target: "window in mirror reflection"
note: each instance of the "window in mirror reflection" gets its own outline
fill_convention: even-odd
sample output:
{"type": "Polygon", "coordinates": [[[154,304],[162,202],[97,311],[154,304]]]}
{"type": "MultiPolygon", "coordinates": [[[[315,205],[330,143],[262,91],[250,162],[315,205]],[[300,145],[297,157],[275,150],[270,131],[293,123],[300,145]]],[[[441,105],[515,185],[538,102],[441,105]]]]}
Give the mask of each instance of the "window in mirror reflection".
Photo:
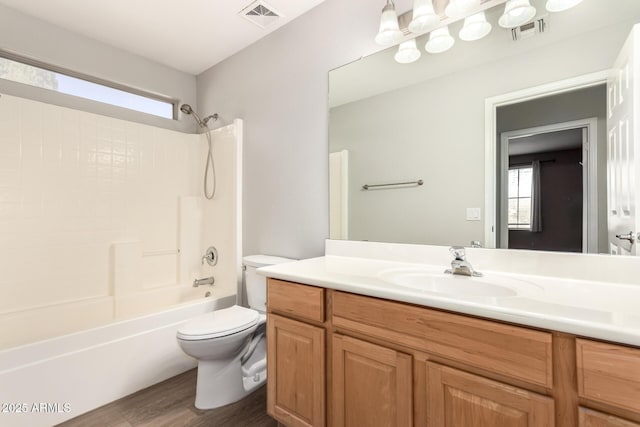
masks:
{"type": "Polygon", "coordinates": [[[509,229],[520,230],[531,230],[531,211],[532,189],[532,167],[517,167],[509,169],[508,200],[508,225],[509,229]]]}

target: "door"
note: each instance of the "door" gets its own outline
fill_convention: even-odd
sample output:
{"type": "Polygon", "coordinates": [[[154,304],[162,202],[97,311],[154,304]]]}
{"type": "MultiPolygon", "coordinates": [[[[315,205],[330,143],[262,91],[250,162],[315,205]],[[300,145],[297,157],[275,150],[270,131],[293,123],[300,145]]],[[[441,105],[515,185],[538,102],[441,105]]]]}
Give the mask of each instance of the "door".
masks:
{"type": "Polygon", "coordinates": [[[386,427],[390,426],[403,427],[412,425],[412,356],[391,349],[352,338],[334,334],[333,339],[332,393],[333,397],[333,427],[386,427]]]}
{"type": "Polygon", "coordinates": [[[638,255],[637,240],[640,229],[636,212],[636,200],[638,200],[637,177],[637,169],[634,165],[639,136],[636,127],[640,121],[637,116],[639,98],[635,88],[640,71],[637,67],[640,63],[640,26],[636,25],[629,36],[618,57],[607,85],[607,130],[608,134],[607,149],[607,157],[608,177],[607,181],[608,201],[608,236],[610,253],[616,255],[638,255]]]}
{"type": "Polygon", "coordinates": [[[289,427],[324,427],[325,423],[325,331],[321,328],[269,313],[267,323],[267,375],[268,379],[267,390],[267,413],[289,427]]]}
{"type": "Polygon", "coordinates": [[[551,398],[471,374],[434,363],[427,362],[427,416],[429,426],[448,427],[554,427],[554,403],[551,398]]]}

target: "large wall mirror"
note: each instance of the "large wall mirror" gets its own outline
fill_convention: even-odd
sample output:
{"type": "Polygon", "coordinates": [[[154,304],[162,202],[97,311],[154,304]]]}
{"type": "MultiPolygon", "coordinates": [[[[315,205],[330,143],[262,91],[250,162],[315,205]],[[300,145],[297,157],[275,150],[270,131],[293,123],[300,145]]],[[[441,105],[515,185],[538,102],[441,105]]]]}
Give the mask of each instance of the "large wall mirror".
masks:
{"type": "Polygon", "coordinates": [[[633,61],[616,63],[635,24],[640,22],[639,0],[585,0],[573,9],[553,14],[545,10],[546,0],[531,0],[537,11],[533,26],[512,31],[500,27],[497,22],[504,9],[504,4],[487,10],[487,19],[493,26],[491,33],[480,41],[466,42],[458,38],[462,20],[449,26],[456,42],[452,49],[440,54],[428,54],[423,49],[429,35],[416,38],[423,56],[412,64],[398,64],[394,59],[396,46],[330,71],[330,238],[339,239],[443,245],[456,245],[573,252],[635,254],[638,232],[634,211],[637,192],[633,148],[632,107],[615,107],[633,96],[633,61]]]}

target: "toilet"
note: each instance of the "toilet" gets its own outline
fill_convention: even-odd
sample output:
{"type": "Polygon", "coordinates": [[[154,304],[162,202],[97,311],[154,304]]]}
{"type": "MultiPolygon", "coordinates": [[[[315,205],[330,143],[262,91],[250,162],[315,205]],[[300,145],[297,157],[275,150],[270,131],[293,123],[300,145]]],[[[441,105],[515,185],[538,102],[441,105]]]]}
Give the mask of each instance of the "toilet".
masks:
{"type": "Polygon", "coordinates": [[[198,316],[188,321],[178,329],[177,340],[183,351],[188,355],[198,360],[197,384],[195,406],[199,409],[212,409],[238,401],[265,383],[266,379],[266,279],[256,273],[256,268],[293,261],[292,259],[263,255],[244,256],[246,290],[249,308],[237,305],[198,316]]]}

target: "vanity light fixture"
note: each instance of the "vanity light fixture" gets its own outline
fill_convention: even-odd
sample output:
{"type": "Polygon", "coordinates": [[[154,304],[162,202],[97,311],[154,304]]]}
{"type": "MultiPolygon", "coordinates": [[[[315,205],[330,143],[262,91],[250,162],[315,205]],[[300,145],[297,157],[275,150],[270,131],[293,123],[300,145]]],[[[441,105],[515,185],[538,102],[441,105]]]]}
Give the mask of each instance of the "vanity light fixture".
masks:
{"type": "Polygon", "coordinates": [[[455,39],[450,35],[449,31],[448,26],[444,26],[435,30],[430,33],[429,40],[426,45],[425,48],[426,51],[433,54],[440,53],[444,52],[450,49],[455,43],[455,39]]]}
{"type": "Polygon", "coordinates": [[[484,11],[465,18],[464,25],[459,34],[460,39],[464,41],[474,41],[482,39],[490,33],[492,29],[492,25],[488,22],[484,11]]]}
{"type": "Polygon", "coordinates": [[[468,13],[474,8],[480,6],[480,0],[450,0],[449,3],[445,9],[445,14],[450,17],[454,18],[461,17],[468,13]]]}
{"type": "Polygon", "coordinates": [[[400,44],[398,51],[395,55],[394,58],[398,63],[403,64],[407,64],[412,63],[418,60],[421,56],[421,52],[417,47],[415,39],[411,39],[400,44]]]}
{"type": "Polygon", "coordinates": [[[399,42],[403,36],[403,34],[400,30],[393,0],[388,0],[385,6],[382,10],[379,31],[375,38],[375,42],[380,45],[386,46],[395,44],[399,42]]]}
{"type": "Polygon", "coordinates": [[[412,20],[409,25],[409,31],[413,33],[419,33],[423,32],[440,21],[440,17],[435,13],[432,0],[414,0],[412,20]]]}
{"type": "Polygon", "coordinates": [[[550,12],[559,12],[567,10],[577,5],[584,0],[548,0],[546,4],[546,9],[550,12]]]}
{"type": "Polygon", "coordinates": [[[536,9],[530,4],[529,0],[508,0],[506,4],[504,14],[499,19],[499,25],[504,28],[514,28],[524,24],[531,20],[536,15],[536,9]]]}

